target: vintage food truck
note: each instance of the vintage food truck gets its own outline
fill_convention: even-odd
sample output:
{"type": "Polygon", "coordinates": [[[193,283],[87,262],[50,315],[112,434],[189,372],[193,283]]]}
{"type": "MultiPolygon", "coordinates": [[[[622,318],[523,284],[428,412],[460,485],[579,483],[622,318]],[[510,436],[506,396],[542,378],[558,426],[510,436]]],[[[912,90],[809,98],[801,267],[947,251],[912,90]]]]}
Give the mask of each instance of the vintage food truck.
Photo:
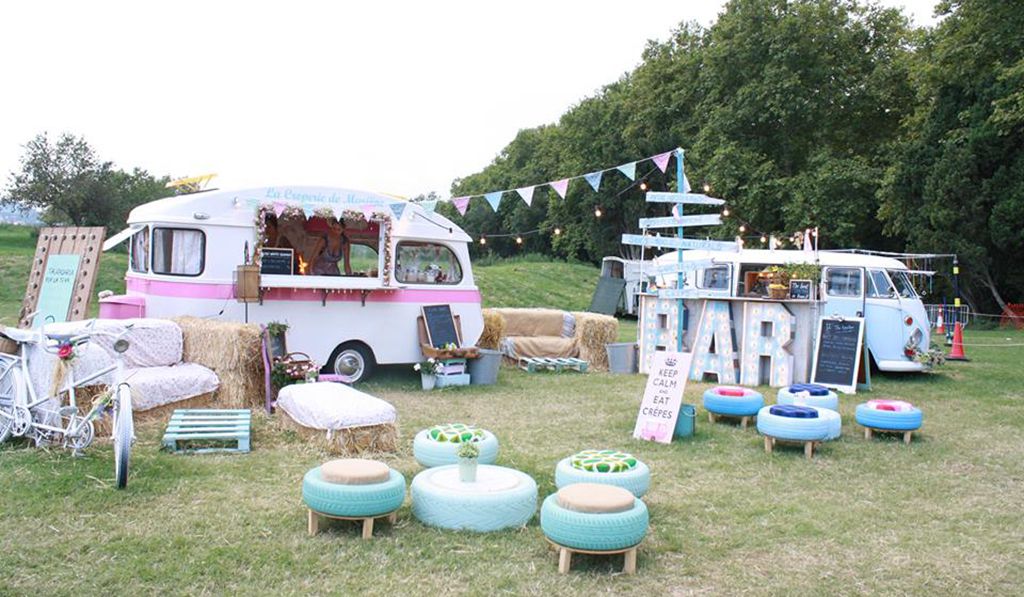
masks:
{"type": "Polygon", "coordinates": [[[480,292],[475,284],[468,250],[469,236],[451,221],[416,204],[382,194],[337,188],[305,187],[269,187],[236,191],[212,190],[158,200],[135,208],[128,217],[128,229],[110,238],[103,249],[129,241],[129,260],[125,294],[101,300],[101,317],[170,317],[182,315],[259,323],[288,323],[288,350],[303,352],[345,381],[355,382],[370,376],[376,364],[412,363],[422,358],[417,323],[423,305],[448,303],[460,323],[463,343],[473,345],[483,329],[480,292]],[[259,287],[242,296],[246,280],[259,287]]]}

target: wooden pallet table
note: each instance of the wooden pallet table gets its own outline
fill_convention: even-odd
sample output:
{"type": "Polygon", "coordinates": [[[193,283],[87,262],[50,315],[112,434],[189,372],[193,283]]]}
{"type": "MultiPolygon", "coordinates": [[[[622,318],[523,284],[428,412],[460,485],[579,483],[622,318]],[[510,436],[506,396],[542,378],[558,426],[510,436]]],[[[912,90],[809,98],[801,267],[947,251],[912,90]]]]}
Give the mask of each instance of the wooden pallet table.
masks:
{"type": "Polygon", "coordinates": [[[535,357],[520,357],[518,361],[519,368],[531,373],[546,370],[553,370],[560,373],[564,370],[574,370],[585,374],[589,365],[587,361],[576,358],[557,358],[535,357]]]}
{"type": "Polygon", "coordinates": [[[368,539],[372,537],[373,529],[375,520],[383,518],[393,525],[397,522],[397,510],[391,512],[369,517],[350,517],[338,516],[322,513],[308,508],[308,535],[313,536],[319,532],[321,526],[320,519],[323,518],[339,520],[361,521],[362,525],[362,539],[368,539]]]}
{"type": "Polygon", "coordinates": [[[173,413],[162,441],[162,446],[173,452],[193,452],[197,453],[218,452],[229,452],[246,453],[250,452],[251,421],[251,411],[247,409],[177,409],[173,413]]]}
{"type": "Polygon", "coordinates": [[[874,433],[897,434],[902,434],[904,443],[910,445],[912,438],[913,430],[898,430],[869,427],[865,427],[865,439],[871,440],[874,433]]]}
{"type": "Polygon", "coordinates": [[[791,440],[765,435],[764,438],[765,452],[772,453],[776,444],[803,445],[805,455],[808,459],[812,458],[815,450],[820,446],[821,442],[814,440],[809,441],[799,440],[791,440]]]}
{"type": "Polygon", "coordinates": [[[748,426],[748,424],[756,419],[755,415],[742,416],[738,415],[730,415],[714,413],[708,411],[709,423],[713,424],[717,421],[723,419],[738,419],[741,427],[745,430],[748,426]]]}
{"type": "Polygon", "coordinates": [[[624,554],[624,558],[623,573],[630,575],[636,573],[637,553],[639,544],[621,549],[613,550],[587,550],[568,547],[559,544],[553,541],[549,538],[545,537],[549,544],[549,547],[558,553],[559,557],[559,574],[567,574],[571,567],[572,555],[577,554],[600,555],[609,555],[624,554]]]}

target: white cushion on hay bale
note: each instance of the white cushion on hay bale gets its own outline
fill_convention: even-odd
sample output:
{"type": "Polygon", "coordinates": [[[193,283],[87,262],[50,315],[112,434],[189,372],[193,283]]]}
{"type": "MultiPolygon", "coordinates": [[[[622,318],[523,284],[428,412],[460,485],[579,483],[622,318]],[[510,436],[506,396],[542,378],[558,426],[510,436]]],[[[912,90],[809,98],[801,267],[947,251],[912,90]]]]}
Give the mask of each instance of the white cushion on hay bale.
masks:
{"type": "MultiPolygon", "coordinates": [[[[292,384],[283,388],[278,393],[277,405],[294,423],[308,430],[325,430],[329,441],[333,439],[334,432],[362,429],[370,431],[373,437],[353,440],[357,445],[332,446],[345,451],[357,452],[362,450],[395,451],[397,414],[394,405],[343,384],[330,382],[292,384]]],[[[341,434],[340,440],[342,444],[349,443],[350,439],[341,434]]]]}

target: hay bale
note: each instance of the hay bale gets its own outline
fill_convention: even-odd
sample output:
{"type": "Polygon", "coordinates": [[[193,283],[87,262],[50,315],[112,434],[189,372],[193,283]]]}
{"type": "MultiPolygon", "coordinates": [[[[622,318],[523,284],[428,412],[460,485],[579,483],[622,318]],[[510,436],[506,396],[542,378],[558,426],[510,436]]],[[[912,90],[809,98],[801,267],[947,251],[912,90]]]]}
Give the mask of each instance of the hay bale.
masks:
{"type": "Polygon", "coordinates": [[[477,344],[481,348],[491,349],[495,350],[499,348],[501,339],[505,336],[506,324],[504,317],[497,311],[490,309],[484,309],[483,313],[484,327],[477,344]]]}
{"type": "Polygon", "coordinates": [[[599,314],[584,312],[573,312],[576,322],[576,330],[575,337],[580,353],[580,358],[589,362],[591,369],[599,371],[608,371],[608,360],[605,345],[615,341],[618,334],[618,321],[613,317],[599,314]]]}
{"type": "Polygon", "coordinates": [[[398,430],[397,423],[386,423],[371,425],[356,426],[333,430],[325,430],[306,427],[299,424],[283,411],[279,411],[276,417],[281,428],[295,430],[305,439],[312,440],[317,447],[333,455],[358,456],[375,453],[396,453],[398,448],[398,430]]]}
{"type": "Polygon", "coordinates": [[[265,403],[264,368],[262,354],[262,331],[259,325],[209,320],[186,316],[171,319],[181,327],[183,335],[183,361],[197,363],[214,371],[220,379],[220,386],[214,395],[214,406],[221,408],[261,408],[265,403]]]}

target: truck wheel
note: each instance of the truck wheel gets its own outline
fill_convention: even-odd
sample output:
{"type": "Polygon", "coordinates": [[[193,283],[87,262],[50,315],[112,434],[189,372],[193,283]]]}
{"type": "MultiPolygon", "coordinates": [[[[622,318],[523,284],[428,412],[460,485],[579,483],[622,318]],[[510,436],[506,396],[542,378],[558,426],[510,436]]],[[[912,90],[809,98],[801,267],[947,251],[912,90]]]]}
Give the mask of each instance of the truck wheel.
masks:
{"type": "Polygon", "coordinates": [[[371,376],[375,367],[375,360],[372,352],[366,345],[359,342],[347,342],[337,347],[331,356],[327,364],[328,370],[341,377],[343,382],[351,384],[363,381],[371,376]]]}

